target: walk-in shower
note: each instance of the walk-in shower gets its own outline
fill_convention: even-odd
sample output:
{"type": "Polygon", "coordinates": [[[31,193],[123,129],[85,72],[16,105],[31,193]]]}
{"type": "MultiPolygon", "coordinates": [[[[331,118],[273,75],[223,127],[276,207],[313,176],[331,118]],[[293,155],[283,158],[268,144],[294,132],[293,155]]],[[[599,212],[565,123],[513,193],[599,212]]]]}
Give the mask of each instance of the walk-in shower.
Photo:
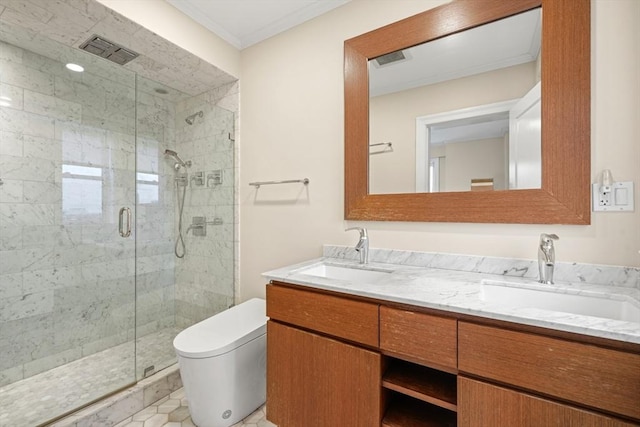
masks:
{"type": "Polygon", "coordinates": [[[179,331],[230,306],[234,298],[234,145],[226,135],[233,133],[234,113],[218,107],[220,86],[235,84],[222,72],[192,55],[187,62],[202,72],[195,83],[189,70],[176,68],[174,56],[191,55],[93,0],[30,0],[28,9],[23,2],[2,2],[0,9],[0,179],[0,344],[0,426],[27,427],[42,425],[134,383],[175,363],[172,340],[179,331]],[[79,46],[95,26],[108,39],[140,54],[124,67],[81,50],[79,46]],[[206,236],[181,235],[176,227],[179,215],[221,217],[220,225],[211,225],[206,236]],[[193,171],[207,175],[222,171],[226,179],[222,184],[197,186],[178,185],[176,178],[193,171]],[[131,234],[117,232],[122,207],[131,210],[131,234]],[[176,258],[174,244],[179,236],[189,249],[189,257],[176,258]],[[48,19],[37,22],[38,32],[33,33],[33,7],[48,19]],[[64,67],[69,61],[85,67],[80,75],[64,67]],[[185,115],[197,110],[194,126],[185,125],[185,115]],[[166,52],[161,58],[148,49],[166,52]],[[122,36],[123,28],[136,36],[122,36]],[[166,57],[169,64],[154,63],[166,57]]]}

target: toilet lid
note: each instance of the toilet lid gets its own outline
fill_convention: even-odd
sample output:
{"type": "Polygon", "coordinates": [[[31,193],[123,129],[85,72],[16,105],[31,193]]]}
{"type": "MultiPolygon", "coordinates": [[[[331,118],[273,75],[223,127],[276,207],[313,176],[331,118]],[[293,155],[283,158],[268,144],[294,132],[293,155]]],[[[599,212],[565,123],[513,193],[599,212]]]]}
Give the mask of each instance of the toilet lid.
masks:
{"type": "Polygon", "coordinates": [[[189,358],[206,358],[226,353],[266,333],[266,304],[264,299],[254,298],[222,312],[191,326],[179,333],[175,338],[173,344],[178,355],[189,358]]]}

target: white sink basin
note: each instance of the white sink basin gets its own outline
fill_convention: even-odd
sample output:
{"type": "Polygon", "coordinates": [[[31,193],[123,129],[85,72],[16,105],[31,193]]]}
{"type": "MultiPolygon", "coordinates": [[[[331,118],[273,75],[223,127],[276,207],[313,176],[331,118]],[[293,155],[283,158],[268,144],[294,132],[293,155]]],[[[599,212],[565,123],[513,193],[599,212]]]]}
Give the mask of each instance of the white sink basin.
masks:
{"type": "Polygon", "coordinates": [[[562,288],[552,289],[527,285],[527,287],[520,287],[516,284],[490,281],[483,281],[480,300],[510,307],[527,308],[535,308],[623,321],[640,323],[640,308],[631,301],[623,296],[612,298],[607,295],[594,292],[582,295],[565,293],[562,288]]]}
{"type": "Polygon", "coordinates": [[[349,267],[326,264],[318,264],[313,266],[302,269],[296,272],[297,274],[301,274],[331,279],[349,281],[359,283],[374,283],[381,279],[385,278],[391,271],[383,271],[349,267]]]}

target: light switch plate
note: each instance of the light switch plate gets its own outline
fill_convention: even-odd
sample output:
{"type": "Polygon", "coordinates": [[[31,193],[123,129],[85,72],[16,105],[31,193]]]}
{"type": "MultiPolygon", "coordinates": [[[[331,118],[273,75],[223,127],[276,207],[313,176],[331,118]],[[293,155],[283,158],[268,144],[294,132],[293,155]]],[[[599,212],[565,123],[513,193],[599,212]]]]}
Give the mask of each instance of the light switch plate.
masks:
{"type": "Polygon", "coordinates": [[[600,190],[600,184],[596,183],[592,184],[592,208],[594,212],[599,211],[619,212],[630,211],[634,211],[634,183],[630,181],[628,182],[614,182],[611,186],[611,191],[603,194],[600,190]]]}

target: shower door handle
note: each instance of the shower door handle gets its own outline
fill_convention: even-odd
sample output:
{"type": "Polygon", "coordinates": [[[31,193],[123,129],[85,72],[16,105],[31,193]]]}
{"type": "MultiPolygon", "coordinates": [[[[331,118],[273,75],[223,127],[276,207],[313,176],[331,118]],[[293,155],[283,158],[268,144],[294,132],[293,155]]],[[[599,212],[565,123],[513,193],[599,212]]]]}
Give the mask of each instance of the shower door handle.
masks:
{"type": "Polygon", "coordinates": [[[125,238],[131,236],[131,212],[130,208],[122,207],[119,212],[119,233],[121,237],[125,238]],[[125,228],[124,219],[126,215],[126,230],[125,228]]]}

